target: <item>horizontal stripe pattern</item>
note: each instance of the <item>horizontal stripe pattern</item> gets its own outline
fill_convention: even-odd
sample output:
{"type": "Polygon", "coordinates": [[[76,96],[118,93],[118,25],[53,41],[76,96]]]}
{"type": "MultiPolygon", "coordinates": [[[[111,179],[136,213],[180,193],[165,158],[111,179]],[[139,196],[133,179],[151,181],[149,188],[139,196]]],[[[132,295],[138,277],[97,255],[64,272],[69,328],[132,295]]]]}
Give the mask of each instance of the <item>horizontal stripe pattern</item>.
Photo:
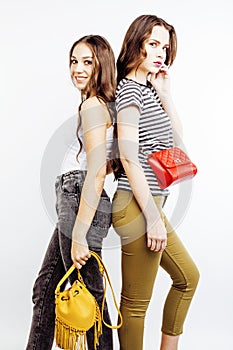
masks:
{"type": "MultiPolygon", "coordinates": [[[[139,129],[139,160],[144,172],[153,196],[168,195],[169,191],[168,189],[162,190],[159,186],[153,171],[147,161],[147,155],[150,153],[173,147],[173,136],[172,127],[170,119],[163,109],[158,95],[153,87],[141,84],[129,79],[123,78],[118,85],[116,93],[116,106],[117,112],[125,108],[132,106],[136,106],[140,110],[139,129]]],[[[129,190],[130,192],[131,188],[126,175],[122,175],[118,182],[118,189],[129,190]]]]}

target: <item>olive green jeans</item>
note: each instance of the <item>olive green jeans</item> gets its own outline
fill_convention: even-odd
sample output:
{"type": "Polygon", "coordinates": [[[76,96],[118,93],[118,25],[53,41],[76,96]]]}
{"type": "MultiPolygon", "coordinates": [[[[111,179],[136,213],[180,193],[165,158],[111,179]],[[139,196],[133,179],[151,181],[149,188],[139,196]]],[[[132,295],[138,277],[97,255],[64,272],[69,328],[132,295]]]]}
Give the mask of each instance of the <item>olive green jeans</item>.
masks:
{"type": "Polygon", "coordinates": [[[164,220],[168,235],[167,246],[163,253],[151,252],[147,246],[146,235],[146,224],[145,219],[131,191],[117,190],[113,199],[113,208],[112,219],[114,228],[121,238],[122,248],[122,280],[121,303],[120,307],[123,317],[123,325],[119,330],[120,350],[143,350],[143,341],[144,321],[146,313],[152,294],[154,283],[159,266],[160,266],[170,275],[172,282],[171,287],[166,299],[163,311],[162,332],[169,335],[180,335],[183,331],[183,326],[189,307],[197,286],[199,278],[199,273],[197,268],[189,254],[179,238],[170,225],[162,211],[162,207],[165,201],[165,197],[154,197],[155,202],[164,220]]]}

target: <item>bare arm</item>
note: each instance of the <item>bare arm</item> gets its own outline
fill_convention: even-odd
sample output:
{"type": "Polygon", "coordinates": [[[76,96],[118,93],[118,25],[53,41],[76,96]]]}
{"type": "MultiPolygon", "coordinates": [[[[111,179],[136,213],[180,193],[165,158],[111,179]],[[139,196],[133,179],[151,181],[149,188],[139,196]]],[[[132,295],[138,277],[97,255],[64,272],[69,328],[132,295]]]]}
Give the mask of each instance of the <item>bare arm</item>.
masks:
{"type": "Polygon", "coordinates": [[[182,142],[183,132],[182,124],[176,109],[171,95],[170,82],[170,78],[168,72],[168,68],[164,66],[161,70],[157,75],[151,74],[150,79],[151,84],[153,85],[157,92],[160,98],[162,104],[165,111],[169,117],[170,118],[173,130],[174,141],[176,145],[178,145],[182,142]]]}
{"type": "Polygon", "coordinates": [[[105,106],[101,104],[95,97],[84,102],[82,108],[81,115],[84,134],[84,141],[86,150],[87,162],[87,174],[83,186],[81,195],[79,208],[73,229],[72,236],[72,242],[71,257],[77,268],[81,268],[90,256],[88,246],[87,247],[86,235],[89,229],[95,214],[103,188],[106,175],[106,129],[110,119],[109,114],[105,106]]]}
{"type": "Polygon", "coordinates": [[[165,227],[153,198],[145,175],[138,158],[138,132],[139,110],[135,107],[129,107],[122,110],[118,113],[118,138],[121,160],[130,184],[132,191],[145,217],[147,224],[147,244],[150,249],[154,251],[162,251],[165,249],[167,240],[165,227]]]}

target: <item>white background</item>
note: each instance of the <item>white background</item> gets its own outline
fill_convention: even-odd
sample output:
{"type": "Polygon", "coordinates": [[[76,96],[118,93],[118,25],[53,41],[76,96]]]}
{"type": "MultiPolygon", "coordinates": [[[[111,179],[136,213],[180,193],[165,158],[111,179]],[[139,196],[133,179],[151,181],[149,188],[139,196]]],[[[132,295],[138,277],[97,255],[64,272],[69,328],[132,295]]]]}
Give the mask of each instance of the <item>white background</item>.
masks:
{"type": "MultiPolygon", "coordinates": [[[[233,4],[231,0],[204,0],[117,1],[39,0],[0,0],[0,39],[1,61],[0,70],[1,126],[0,130],[1,170],[1,295],[0,300],[1,350],[21,350],[25,348],[32,312],[31,294],[34,281],[55,224],[54,214],[43,198],[51,198],[50,206],[54,208],[53,188],[55,163],[60,160],[59,147],[53,147],[53,159],[40,179],[42,162],[47,151],[47,146],[57,130],[76,113],[79,97],[70,80],[68,66],[68,52],[74,41],[85,34],[101,34],[109,40],[117,56],[126,30],[133,19],[142,14],[156,14],[174,25],[178,36],[178,55],[171,72],[174,99],[183,122],[185,133],[185,143],[193,160],[197,163],[199,171],[193,183],[192,200],[178,231],[200,269],[201,279],[185,325],[185,330],[180,342],[180,350],[233,349],[233,329],[232,238],[233,233],[232,208],[232,118],[233,74],[232,70],[233,4]],[[47,174],[51,187],[46,194],[40,184],[47,174]]],[[[154,295],[148,311],[145,328],[145,350],[159,349],[160,328],[162,304],[171,281],[161,270],[156,281],[154,295]]],[[[117,296],[120,290],[120,252],[118,242],[111,231],[104,254],[117,296]]],[[[115,350],[119,349],[115,331],[115,350]]],[[[115,310],[111,308],[112,316],[115,321],[115,310]]],[[[170,201],[175,200],[176,194],[172,195],[170,201]]]]}

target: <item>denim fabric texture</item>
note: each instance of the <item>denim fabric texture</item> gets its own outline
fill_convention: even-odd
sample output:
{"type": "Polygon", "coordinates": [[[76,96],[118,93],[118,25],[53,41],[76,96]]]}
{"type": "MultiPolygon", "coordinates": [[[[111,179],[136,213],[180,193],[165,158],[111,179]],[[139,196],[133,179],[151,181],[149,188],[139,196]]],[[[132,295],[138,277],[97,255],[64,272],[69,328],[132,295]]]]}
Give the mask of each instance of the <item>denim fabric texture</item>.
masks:
{"type": "MultiPolygon", "coordinates": [[[[72,264],[71,255],[71,238],[73,226],[76,218],[83,184],[86,176],[86,171],[81,171],[75,170],[57,177],[55,185],[57,198],[56,203],[56,208],[58,217],[58,221],[48,247],[39,273],[34,285],[32,299],[34,306],[30,332],[26,350],[49,350],[53,347],[55,318],[55,288],[62,277],[72,264]]],[[[103,239],[107,235],[111,222],[111,203],[107,193],[103,190],[97,210],[91,226],[88,232],[87,237],[88,244],[90,249],[96,252],[101,256],[101,251],[103,239]]],[[[81,273],[85,283],[90,292],[94,295],[99,305],[101,306],[103,295],[103,278],[99,271],[97,262],[92,256],[88,261],[86,265],[82,267],[81,273]]],[[[98,350],[113,350],[112,330],[103,324],[103,333],[99,340],[98,350]]],[[[88,350],[94,350],[94,333],[92,328],[87,333],[87,338],[88,350]]],[[[105,304],[104,315],[104,320],[111,325],[107,304],[105,304]]],[[[77,273],[75,270],[68,281],[72,284],[77,277],[77,273]]],[[[61,290],[65,288],[64,284],[61,290]]]]}

